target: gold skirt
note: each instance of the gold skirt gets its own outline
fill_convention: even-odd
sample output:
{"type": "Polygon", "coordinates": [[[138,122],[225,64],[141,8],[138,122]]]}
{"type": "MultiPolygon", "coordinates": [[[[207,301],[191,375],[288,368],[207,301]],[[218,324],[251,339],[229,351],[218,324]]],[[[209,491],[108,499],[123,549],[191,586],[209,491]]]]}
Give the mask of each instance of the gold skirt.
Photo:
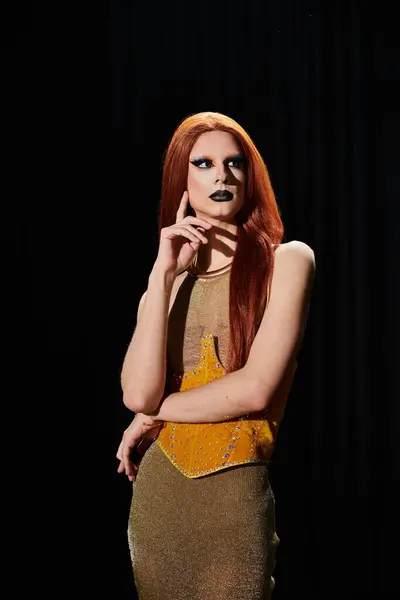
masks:
{"type": "Polygon", "coordinates": [[[275,552],[280,540],[275,531],[275,501],[268,477],[268,464],[250,464],[234,466],[199,478],[187,478],[173,466],[154,442],[142,459],[132,491],[132,499],[128,527],[128,539],[138,600],[270,600],[275,583],[272,575],[275,565],[275,552]]]}

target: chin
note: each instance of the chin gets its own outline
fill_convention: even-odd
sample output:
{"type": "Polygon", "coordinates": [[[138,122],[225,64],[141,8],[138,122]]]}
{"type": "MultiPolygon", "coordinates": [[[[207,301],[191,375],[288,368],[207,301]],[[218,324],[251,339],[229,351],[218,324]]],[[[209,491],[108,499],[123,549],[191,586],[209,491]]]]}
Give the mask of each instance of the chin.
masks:
{"type": "Polygon", "coordinates": [[[193,207],[197,215],[201,216],[201,213],[206,219],[207,216],[224,221],[230,222],[234,222],[236,216],[240,209],[237,205],[233,205],[233,202],[220,203],[216,203],[211,200],[206,205],[195,207],[193,207]]]}

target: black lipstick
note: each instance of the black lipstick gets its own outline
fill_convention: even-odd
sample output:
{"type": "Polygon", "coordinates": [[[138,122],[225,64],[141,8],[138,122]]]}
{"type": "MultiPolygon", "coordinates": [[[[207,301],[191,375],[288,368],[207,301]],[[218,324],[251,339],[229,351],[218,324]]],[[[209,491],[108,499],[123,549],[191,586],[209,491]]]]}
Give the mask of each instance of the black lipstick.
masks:
{"type": "Polygon", "coordinates": [[[232,200],[233,196],[233,194],[227,190],[217,190],[217,191],[210,195],[209,197],[214,201],[219,202],[223,202],[232,200]]]}

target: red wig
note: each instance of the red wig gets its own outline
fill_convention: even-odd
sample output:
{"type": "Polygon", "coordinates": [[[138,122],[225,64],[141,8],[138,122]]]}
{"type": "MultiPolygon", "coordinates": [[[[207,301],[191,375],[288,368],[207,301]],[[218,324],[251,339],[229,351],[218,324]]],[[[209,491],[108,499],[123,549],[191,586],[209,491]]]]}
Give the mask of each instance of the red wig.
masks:
{"type": "Polygon", "coordinates": [[[159,231],[175,223],[177,210],[183,193],[187,188],[188,167],[190,152],[197,138],[203,133],[217,130],[231,133],[241,147],[246,159],[246,184],[244,205],[236,216],[238,228],[237,244],[231,270],[229,300],[230,338],[228,357],[226,368],[228,373],[243,367],[247,360],[253,340],[256,334],[263,316],[270,288],[274,263],[274,251],[281,242],[284,234],[282,222],[266,165],[247,132],[234,120],[220,113],[212,112],[204,112],[188,116],[180,123],[172,136],[164,157],[161,197],[159,216],[159,231]]]}

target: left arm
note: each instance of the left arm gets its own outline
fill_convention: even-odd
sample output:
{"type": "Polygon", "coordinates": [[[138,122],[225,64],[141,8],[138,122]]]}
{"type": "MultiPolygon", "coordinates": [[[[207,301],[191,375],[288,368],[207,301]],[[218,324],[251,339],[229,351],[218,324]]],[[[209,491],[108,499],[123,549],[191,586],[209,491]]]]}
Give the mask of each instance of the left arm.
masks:
{"type": "Polygon", "coordinates": [[[255,381],[248,376],[246,369],[242,368],[226,375],[221,378],[192,389],[182,392],[172,393],[163,400],[155,411],[146,414],[156,420],[170,421],[181,423],[199,423],[218,422],[258,410],[255,408],[256,388],[255,381]]]}
{"type": "Polygon", "coordinates": [[[276,253],[269,302],[257,333],[252,344],[248,359],[244,367],[221,378],[196,388],[182,392],[174,393],[165,398],[156,410],[146,414],[154,419],[182,423],[218,422],[265,409],[274,396],[290,366],[294,364],[304,335],[308,314],[310,298],[315,272],[315,259],[313,250],[305,243],[296,240],[279,247],[276,253]]]}

